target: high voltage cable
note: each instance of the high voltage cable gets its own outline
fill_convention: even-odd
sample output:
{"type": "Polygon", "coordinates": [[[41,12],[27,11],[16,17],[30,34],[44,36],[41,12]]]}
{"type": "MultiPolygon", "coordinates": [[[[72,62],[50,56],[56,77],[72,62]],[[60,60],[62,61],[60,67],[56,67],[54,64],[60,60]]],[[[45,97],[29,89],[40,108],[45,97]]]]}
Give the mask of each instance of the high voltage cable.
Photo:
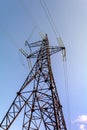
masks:
{"type": "MultiPolygon", "coordinates": [[[[35,29],[31,29],[34,30],[32,32],[32,36],[34,32],[36,28],[40,31],[37,33],[41,32],[41,30],[36,20],[32,15],[30,10],[28,9],[30,8],[26,8],[28,7],[24,4],[23,0],[20,0],[20,2],[22,6],[26,12],[26,13],[30,22],[30,19],[32,23],[35,28],[35,29]]],[[[29,35],[29,39],[30,41],[30,37],[29,35]]],[[[31,34],[30,33],[30,35],[31,35],[31,34]]]]}
{"type": "MultiPolygon", "coordinates": [[[[27,40],[30,41],[31,38],[34,33],[36,28],[39,30],[38,34],[39,32],[40,34],[41,30],[37,22],[33,16],[32,17],[31,12],[28,7],[28,10],[27,8],[23,1],[21,0],[20,1],[22,6],[25,10],[28,17],[29,18],[30,17],[29,21],[30,20],[31,20],[34,27],[31,32],[27,40]],[[30,13],[29,14],[29,12],[30,12],[30,13]]],[[[30,59],[27,60],[28,64],[28,67],[31,68],[32,68],[32,64],[30,59]]],[[[23,63],[23,65],[24,65],[24,64],[23,63]]]]}
{"type": "MultiPolygon", "coordinates": [[[[42,4],[42,0],[40,0],[40,3],[46,15],[51,27],[53,31],[57,38],[59,35],[59,31],[58,33],[57,28],[51,15],[46,3],[45,0],[43,0],[43,2],[42,4]]],[[[69,121],[70,119],[70,108],[69,99],[68,86],[68,81],[67,68],[65,67],[68,67],[64,65],[64,64],[63,62],[64,68],[65,82],[65,86],[66,96],[67,100],[66,98],[67,102],[67,106],[68,112],[69,121]]],[[[29,15],[28,11],[29,9],[29,13],[30,12],[29,8],[27,11],[27,9],[23,3],[22,3],[27,13],[28,17],[31,17],[31,22],[32,20],[34,27],[35,25],[35,28],[33,28],[31,33],[28,39],[29,41],[34,32],[36,27],[38,28],[39,31],[41,31],[39,26],[38,25],[36,21],[31,14],[31,12],[29,15]]],[[[70,124],[70,130],[71,128],[71,122],[69,122],[70,124]]]]}
{"type": "MultiPolygon", "coordinates": [[[[16,49],[19,50],[19,46],[15,39],[14,38],[6,29],[2,28],[1,24],[0,26],[0,29],[4,32],[11,42],[11,44],[13,44],[16,49]]],[[[26,70],[25,65],[25,64],[21,62],[23,61],[20,57],[19,53],[18,52],[20,62],[24,67],[26,70]]]]}
{"type": "Polygon", "coordinates": [[[34,26],[33,29],[32,29],[30,34],[27,40],[30,41],[30,40],[34,33],[37,26],[34,26]]]}
{"type": "Polygon", "coordinates": [[[45,1],[46,0],[43,0],[43,3],[42,0],[40,0],[40,3],[45,13],[48,20],[53,31],[57,38],[59,35],[59,34],[57,30],[57,28],[52,17],[50,12],[45,1]]]}
{"type": "MultiPolygon", "coordinates": [[[[50,11],[49,10],[46,3],[45,0],[43,0],[43,3],[42,3],[42,0],[40,0],[40,3],[43,9],[44,9],[44,12],[45,12],[46,16],[47,16],[48,20],[54,33],[55,33],[56,37],[58,37],[59,34],[56,28],[56,25],[55,25],[54,21],[50,13],[50,11]],[[44,5],[43,4],[44,4],[44,5]]],[[[32,20],[33,24],[35,26],[35,28],[33,28],[31,33],[29,37],[28,40],[30,40],[30,38],[33,34],[34,33],[36,27],[38,27],[39,30],[40,32],[40,29],[35,19],[33,18],[33,16],[31,15],[31,13],[29,15],[28,10],[29,10],[30,13],[30,10],[29,9],[27,10],[27,9],[24,3],[22,3],[22,6],[24,7],[27,13],[28,17],[31,17],[31,20],[32,20]]],[[[64,67],[64,75],[65,75],[65,87],[67,87],[65,88],[66,90],[67,103],[68,103],[68,112],[69,112],[68,115],[70,120],[70,110],[69,110],[69,107],[70,105],[69,105],[69,99],[68,98],[69,97],[69,94],[68,94],[68,77],[67,77],[67,71],[66,68],[64,67]]],[[[23,2],[23,1],[22,2],[23,2]]]]}
{"type": "MultiPolygon", "coordinates": [[[[46,3],[45,0],[43,0],[43,2],[42,4],[42,0],[40,0],[40,3],[42,7],[43,8],[49,22],[54,33],[55,33],[56,37],[58,37],[59,33],[57,31],[56,26],[52,17],[50,13],[46,3]]],[[[67,107],[68,111],[66,112],[68,112],[68,116],[70,125],[70,130],[71,128],[71,123],[70,110],[69,96],[68,87],[68,79],[67,70],[67,66],[64,65],[64,61],[63,63],[64,70],[65,82],[65,89],[66,93],[67,107]]]]}
{"type": "MultiPolygon", "coordinates": [[[[0,28],[6,35],[9,39],[11,41],[11,44],[13,44],[16,49],[19,50],[20,47],[19,46],[18,43],[16,41],[13,36],[6,29],[2,28],[2,26],[0,25],[0,28]]],[[[26,69],[26,66],[25,65],[24,62],[22,62],[23,61],[20,56],[19,53],[18,54],[19,55],[19,59],[21,64],[21,63],[24,67],[26,69]]],[[[19,51],[18,52],[19,52],[19,51]]]]}
{"type": "Polygon", "coordinates": [[[18,44],[14,38],[6,29],[2,28],[1,24],[0,26],[0,30],[1,28],[2,32],[4,32],[11,42],[15,47],[17,49],[19,49],[19,45],[18,44]]]}
{"type": "Polygon", "coordinates": [[[65,62],[63,62],[64,73],[65,81],[65,86],[66,96],[67,108],[67,112],[69,120],[69,125],[70,123],[69,130],[71,130],[71,116],[70,112],[71,114],[70,110],[70,106],[69,95],[68,84],[68,80],[67,67],[67,61],[65,62]]]}
{"type": "Polygon", "coordinates": [[[30,12],[29,7],[28,10],[26,6],[23,1],[24,0],[20,0],[21,5],[24,9],[25,10],[28,17],[29,19],[30,17],[29,22],[31,20],[33,25],[35,26],[36,25],[37,27],[37,24],[35,20],[31,14],[32,13],[28,13],[30,12]]]}

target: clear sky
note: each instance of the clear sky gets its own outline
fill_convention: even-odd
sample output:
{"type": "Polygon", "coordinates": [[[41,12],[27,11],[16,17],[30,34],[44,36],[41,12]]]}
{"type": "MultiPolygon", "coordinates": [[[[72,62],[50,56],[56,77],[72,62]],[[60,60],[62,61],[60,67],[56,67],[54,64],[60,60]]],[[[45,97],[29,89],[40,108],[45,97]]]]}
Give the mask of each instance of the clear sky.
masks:
{"type": "MultiPolygon", "coordinates": [[[[87,130],[87,78],[86,80],[87,74],[87,0],[45,0],[56,27],[58,37],[60,35],[63,41],[66,48],[67,58],[67,62],[63,62],[61,53],[54,55],[52,61],[53,71],[58,90],[61,102],[63,106],[63,110],[66,122],[68,129],[75,130],[87,130]]],[[[24,48],[24,43],[29,38],[30,42],[40,40],[41,38],[39,32],[48,34],[49,40],[51,45],[58,45],[55,34],[41,5],[40,0],[1,0],[0,3],[0,122],[4,116],[11,104],[16,95],[16,93],[20,88],[29,72],[29,70],[27,67],[25,59],[20,55],[19,50],[20,48],[24,48]]],[[[17,118],[16,125],[14,123],[10,130],[22,129],[19,124],[19,120],[17,118]]]]}

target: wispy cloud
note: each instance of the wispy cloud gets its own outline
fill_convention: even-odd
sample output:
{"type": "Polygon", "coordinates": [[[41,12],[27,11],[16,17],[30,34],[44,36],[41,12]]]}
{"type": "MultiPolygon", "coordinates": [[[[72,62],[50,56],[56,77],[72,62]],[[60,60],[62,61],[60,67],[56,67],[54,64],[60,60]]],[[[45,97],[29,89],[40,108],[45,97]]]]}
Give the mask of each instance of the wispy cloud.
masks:
{"type": "Polygon", "coordinates": [[[79,127],[80,130],[87,130],[84,124],[81,124],[79,127]]]}
{"type": "Polygon", "coordinates": [[[80,115],[72,122],[75,123],[77,122],[78,123],[86,123],[87,125],[87,115],[80,115]]]}
{"type": "Polygon", "coordinates": [[[76,123],[77,125],[77,122],[79,126],[79,130],[87,130],[87,115],[80,115],[73,121],[72,122],[72,123],[76,123]]]}

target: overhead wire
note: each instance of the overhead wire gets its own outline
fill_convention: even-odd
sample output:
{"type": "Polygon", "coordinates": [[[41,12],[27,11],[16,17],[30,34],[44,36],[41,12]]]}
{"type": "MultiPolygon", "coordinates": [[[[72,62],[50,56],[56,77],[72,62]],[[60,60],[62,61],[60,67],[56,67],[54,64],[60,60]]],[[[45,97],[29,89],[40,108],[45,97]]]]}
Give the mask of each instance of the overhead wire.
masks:
{"type": "Polygon", "coordinates": [[[63,65],[64,72],[65,86],[65,92],[66,96],[67,108],[68,119],[69,125],[69,130],[71,130],[71,117],[70,104],[70,98],[69,93],[68,82],[68,78],[67,65],[67,61],[65,62],[64,60],[63,65]]]}
{"type": "Polygon", "coordinates": [[[36,24],[31,31],[31,32],[27,40],[30,41],[30,40],[34,33],[36,28],[37,28],[36,24]]]}
{"type": "MultiPolygon", "coordinates": [[[[47,18],[54,33],[56,37],[59,37],[60,36],[54,21],[51,14],[50,13],[50,12],[46,3],[45,0],[40,0],[40,3],[45,13],[47,18]]],[[[70,130],[71,128],[71,123],[70,110],[69,94],[68,87],[68,78],[67,69],[67,65],[64,64],[66,62],[63,62],[64,72],[65,80],[65,86],[66,96],[67,104],[68,116],[70,123],[69,121],[70,125],[70,130]]],[[[33,26],[34,24],[35,28],[33,28],[31,33],[28,39],[29,41],[32,36],[34,32],[36,27],[37,27],[39,31],[41,31],[36,21],[32,16],[31,13],[29,15],[27,9],[23,3],[23,5],[26,11],[28,16],[32,18],[31,19],[33,23],[33,26]]],[[[28,8],[29,12],[30,12],[30,11],[28,8]]],[[[32,68],[32,65],[31,66],[32,68]]]]}
{"type": "MultiPolygon", "coordinates": [[[[50,24],[53,31],[57,38],[59,34],[56,28],[56,26],[52,17],[49,10],[47,5],[45,1],[46,0],[43,0],[43,2],[42,4],[42,0],[40,0],[41,5],[44,10],[45,13],[50,24]]],[[[65,85],[66,93],[67,101],[68,115],[70,121],[70,108],[69,99],[68,84],[68,78],[67,69],[67,65],[64,64],[64,61],[63,63],[64,69],[65,81],[65,85]]],[[[11,43],[15,45],[14,46],[18,49],[19,49],[19,45],[18,44],[11,34],[4,29],[2,29],[4,33],[8,36],[9,40],[10,40],[13,42],[11,43]]],[[[38,28],[38,30],[41,31],[36,21],[32,16],[30,13],[30,16],[33,23],[34,27],[31,32],[31,33],[29,37],[28,39],[29,41],[32,36],[37,26],[38,28]]],[[[26,9],[28,8],[23,7],[26,9]]],[[[27,13],[28,15],[29,17],[29,14],[27,13]]],[[[27,12],[28,12],[29,11],[25,11],[27,12]]],[[[24,4],[23,5],[24,7],[24,4]]],[[[32,65],[31,66],[32,68],[32,65]]]]}
{"type": "MultiPolygon", "coordinates": [[[[27,46],[30,52],[31,55],[32,51],[29,44],[27,40],[25,42],[25,46],[27,46]]],[[[31,59],[27,59],[29,69],[33,68],[32,67],[32,64],[31,59]]],[[[32,34],[32,33],[31,32],[31,34],[32,34]]]]}
{"type": "MultiPolygon", "coordinates": [[[[16,49],[19,50],[19,48],[20,48],[18,43],[17,42],[14,38],[6,29],[2,28],[1,24],[0,27],[1,31],[2,29],[2,33],[3,31],[11,42],[11,44],[13,44],[16,49]]],[[[18,54],[20,63],[22,64],[25,69],[26,69],[26,67],[23,61],[23,60],[20,55],[20,51],[18,51],[19,53],[18,54]]]]}
{"type": "MultiPolygon", "coordinates": [[[[19,46],[17,42],[14,38],[6,29],[2,28],[1,24],[0,27],[0,29],[4,32],[11,42],[15,47],[18,51],[20,47],[19,46]]],[[[35,26],[34,22],[35,23],[31,14],[30,15],[31,19],[34,26],[32,30],[28,39],[29,41],[30,39],[35,31],[35,30],[37,26],[37,23],[35,26]]],[[[20,50],[19,53],[18,52],[20,62],[23,66],[26,70],[26,66],[24,62],[22,57],[20,55],[20,50]]],[[[23,3],[23,5],[24,5],[24,4],[23,3]]],[[[26,9],[26,8],[25,7],[25,9],[26,9]]],[[[26,10],[26,12],[27,12],[27,11],[26,10]]],[[[28,14],[28,16],[29,16],[29,15],[28,14]]],[[[29,63],[28,62],[28,64],[29,64],[29,63]]]]}
{"type": "MultiPolygon", "coordinates": [[[[29,45],[28,40],[29,42],[31,38],[35,31],[36,27],[36,25],[32,30],[28,38],[25,42],[25,47],[27,45],[30,51],[31,54],[32,52],[32,51],[29,45]]],[[[31,59],[27,59],[29,69],[33,68],[32,67],[32,64],[31,59]]]]}
{"type": "MultiPolygon", "coordinates": [[[[38,33],[40,33],[41,32],[41,29],[40,26],[38,25],[38,23],[36,20],[33,16],[29,8],[28,9],[24,2],[23,2],[23,0],[19,0],[23,8],[24,8],[25,11],[26,11],[26,13],[30,22],[30,19],[34,27],[34,29],[32,29],[33,31],[31,31],[32,32],[32,36],[34,33],[36,28],[38,29],[38,33]]],[[[29,41],[32,38],[29,36],[29,41]]],[[[31,34],[30,35],[31,35],[31,34]]]]}
{"type": "Polygon", "coordinates": [[[13,36],[4,28],[3,29],[3,25],[2,27],[0,23],[0,28],[2,31],[3,32],[4,32],[11,42],[11,44],[13,44],[16,49],[19,49],[19,46],[17,42],[13,36]]]}
{"type": "MultiPolygon", "coordinates": [[[[46,15],[53,30],[56,36],[56,38],[59,34],[56,29],[56,26],[51,15],[46,3],[45,0],[43,0],[43,3],[42,2],[42,0],[40,0],[41,5],[44,10],[46,15]],[[44,6],[43,4],[44,3],[44,6]]],[[[65,80],[65,86],[66,92],[67,102],[68,106],[67,104],[68,112],[69,121],[70,119],[71,121],[70,116],[70,108],[69,99],[68,84],[68,80],[67,69],[67,65],[64,64],[64,61],[63,64],[64,70],[65,80]]],[[[8,37],[10,41],[13,41],[10,43],[14,44],[14,46],[18,49],[19,49],[19,45],[18,44],[11,34],[4,29],[2,29],[2,26],[1,28],[3,31],[8,37]]],[[[34,23],[36,23],[36,24],[34,24],[34,26],[34,28],[33,28],[29,37],[28,39],[29,41],[32,36],[37,26],[37,23],[35,22],[37,21],[33,20],[33,18],[31,14],[31,18],[33,22],[34,23]]],[[[28,63],[30,69],[31,68],[32,68],[31,60],[29,65],[28,63]]],[[[22,65],[25,66],[23,62],[22,64],[22,59],[21,61],[22,65]]],[[[39,27],[38,28],[40,31],[39,27]]],[[[70,126],[71,128],[71,125],[70,126]]]]}
{"type": "Polygon", "coordinates": [[[45,1],[46,0],[40,0],[40,3],[43,9],[48,20],[53,31],[56,37],[60,36],[59,35],[59,33],[56,26],[54,21],[49,10],[47,5],[45,1]]]}
{"type": "MultiPolygon", "coordinates": [[[[27,15],[29,18],[30,16],[33,23],[34,28],[32,30],[27,40],[30,41],[31,38],[34,33],[36,28],[38,28],[39,32],[38,32],[43,39],[43,35],[41,30],[38,24],[31,14],[31,13],[29,15],[28,11],[29,10],[29,12],[32,12],[28,9],[27,10],[27,8],[23,2],[22,0],[21,1],[22,5],[25,9],[27,13],[27,15]]],[[[32,68],[32,64],[30,59],[27,59],[28,64],[29,68],[32,68]]],[[[32,53],[32,50],[30,48],[30,53],[32,53]]],[[[43,84],[43,86],[44,86],[44,85],[43,84]]]]}
{"type": "MultiPolygon", "coordinates": [[[[8,37],[11,42],[15,47],[18,51],[20,47],[19,46],[18,44],[14,38],[7,30],[2,28],[2,26],[0,27],[2,30],[6,35],[8,37]]],[[[33,19],[32,15],[30,14],[31,19],[34,26],[35,25],[32,30],[30,34],[29,39],[28,40],[30,40],[31,37],[31,38],[36,28],[37,24],[35,25],[35,22],[34,22],[35,20],[33,19]]],[[[20,56],[20,50],[18,54],[19,55],[19,60],[20,60],[20,62],[26,70],[26,65],[24,64],[23,58],[21,58],[21,56],[20,56]]],[[[21,5],[26,6],[24,4],[21,5]]],[[[22,0],[21,0],[21,3],[22,3],[22,0]]],[[[26,10],[26,7],[25,7],[25,10],[26,10]]],[[[25,11],[28,12],[28,11],[25,11]]],[[[28,14],[28,13],[27,13],[28,14]]],[[[29,15],[28,15],[29,16],[29,15]]],[[[29,63],[28,64],[29,64],[29,63]]]]}
{"type": "MultiPolygon", "coordinates": [[[[57,30],[57,28],[52,17],[52,15],[51,15],[46,3],[45,0],[40,0],[40,3],[42,7],[43,8],[48,20],[53,31],[57,38],[59,37],[60,39],[60,36],[57,30]],[[43,2],[43,3],[42,4],[42,2],[43,2]]],[[[63,63],[64,72],[65,82],[65,88],[66,94],[66,98],[67,102],[66,100],[67,104],[67,110],[69,121],[70,126],[69,126],[71,130],[71,122],[70,109],[70,105],[69,96],[68,83],[68,79],[67,68],[67,64],[66,66],[64,61],[63,63]]],[[[67,61],[66,60],[66,62],[67,62],[67,61]]]]}
{"type": "Polygon", "coordinates": [[[19,59],[21,64],[24,68],[26,71],[28,69],[26,65],[25,64],[23,57],[20,51],[19,50],[19,54],[17,55],[19,55],[19,59]]]}
{"type": "MultiPolygon", "coordinates": [[[[31,12],[29,8],[27,10],[27,7],[23,1],[24,0],[20,0],[20,2],[22,6],[26,12],[26,13],[28,17],[29,21],[31,20],[34,27],[33,28],[31,31],[31,32],[28,38],[27,39],[29,42],[34,33],[37,27],[38,30],[38,34],[39,32],[40,34],[41,30],[35,18],[33,17],[31,12]],[[29,18],[30,18],[30,19],[29,20],[29,18]]],[[[29,69],[33,68],[32,67],[32,64],[30,59],[27,59],[29,69]]],[[[31,54],[31,51],[30,52],[31,54]]]]}

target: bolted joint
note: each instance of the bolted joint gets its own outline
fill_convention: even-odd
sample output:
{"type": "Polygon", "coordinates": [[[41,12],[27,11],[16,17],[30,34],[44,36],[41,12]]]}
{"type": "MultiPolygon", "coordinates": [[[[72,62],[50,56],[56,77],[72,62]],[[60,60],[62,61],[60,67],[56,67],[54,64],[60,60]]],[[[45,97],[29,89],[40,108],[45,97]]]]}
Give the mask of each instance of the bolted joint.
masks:
{"type": "Polygon", "coordinates": [[[19,92],[17,92],[17,96],[20,96],[21,93],[19,92]]]}
{"type": "Polygon", "coordinates": [[[35,111],[32,107],[31,111],[34,112],[35,111]]]}
{"type": "Polygon", "coordinates": [[[45,82],[48,82],[48,78],[47,79],[46,77],[45,82]]]}
{"type": "Polygon", "coordinates": [[[58,107],[60,109],[62,109],[62,105],[60,103],[58,107]]]}
{"type": "Polygon", "coordinates": [[[46,107],[43,109],[46,111],[49,109],[46,107]]]}
{"type": "Polygon", "coordinates": [[[35,90],[34,88],[33,92],[37,92],[36,88],[35,90]]]}
{"type": "Polygon", "coordinates": [[[54,87],[52,86],[50,86],[49,89],[50,90],[54,89],[54,87]]]}

